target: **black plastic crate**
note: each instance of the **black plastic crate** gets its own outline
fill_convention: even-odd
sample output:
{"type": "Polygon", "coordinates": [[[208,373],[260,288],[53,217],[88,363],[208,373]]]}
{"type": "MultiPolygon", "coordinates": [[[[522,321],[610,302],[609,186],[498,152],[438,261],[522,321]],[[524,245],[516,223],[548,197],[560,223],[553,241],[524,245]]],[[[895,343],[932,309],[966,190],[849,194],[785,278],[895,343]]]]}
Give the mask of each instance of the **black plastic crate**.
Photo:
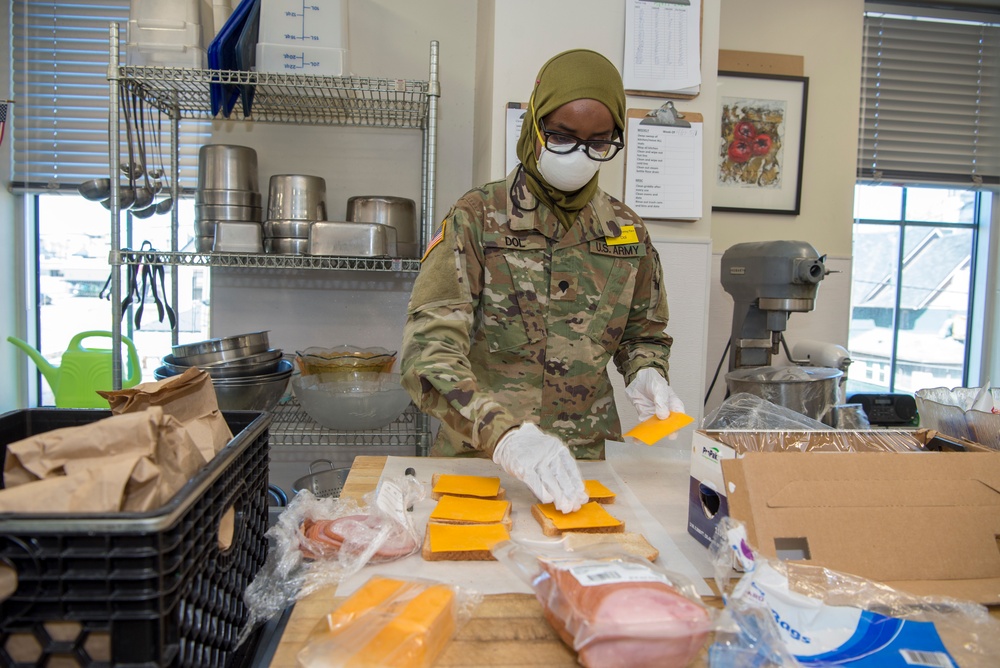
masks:
{"type": "MultiPolygon", "coordinates": [[[[269,413],[235,411],[224,414],[235,438],[164,506],[153,512],[79,515],[55,514],[0,514],[0,589],[6,575],[16,577],[16,589],[0,603],[0,666],[76,665],[81,666],[226,666],[234,662],[237,640],[249,616],[242,593],[266,560],[268,517],[268,441],[269,413]],[[224,515],[235,519],[231,542],[225,549],[220,546],[220,528],[224,515]]],[[[59,428],[83,425],[111,415],[106,410],[41,408],[16,411],[0,416],[0,454],[5,456],[7,444],[32,435],[59,428]]]]}

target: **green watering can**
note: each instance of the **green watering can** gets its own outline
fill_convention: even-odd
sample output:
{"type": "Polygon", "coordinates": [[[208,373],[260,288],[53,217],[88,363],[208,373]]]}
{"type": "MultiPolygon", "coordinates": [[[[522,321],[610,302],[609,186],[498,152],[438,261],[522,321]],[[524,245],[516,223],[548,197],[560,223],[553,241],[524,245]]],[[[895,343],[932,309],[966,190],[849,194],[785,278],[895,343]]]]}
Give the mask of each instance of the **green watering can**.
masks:
{"type": "MultiPolygon", "coordinates": [[[[114,351],[108,348],[89,348],[82,345],[83,340],[93,337],[113,337],[110,331],[85,331],[74,336],[62,356],[60,367],[54,367],[40,353],[25,342],[13,336],[8,336],[7,340],[25,352],[36,364],[54,393],[56,406],[67,408],[108,408],[110,403],[96,392],[109,391],[113,388],[112,368],[114,351]]],[[[121,340],[126,345],[128,357],[127,376],[123,369],[122,388],[128,388],[137,385],[141,379],[140,361],[134,344],[128,337],[122,336],[121,340]]]]}

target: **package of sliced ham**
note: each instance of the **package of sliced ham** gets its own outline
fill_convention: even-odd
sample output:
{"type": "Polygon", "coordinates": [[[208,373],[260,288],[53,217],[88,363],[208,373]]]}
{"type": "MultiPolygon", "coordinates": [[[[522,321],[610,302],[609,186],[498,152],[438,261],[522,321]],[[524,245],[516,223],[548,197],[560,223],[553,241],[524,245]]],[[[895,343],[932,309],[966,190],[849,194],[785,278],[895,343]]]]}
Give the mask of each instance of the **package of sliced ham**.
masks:
{"type": "Polygon", "coordinates": [[[713,612],[702,603],[693,586],[684,576],[669,572],[645,560],[605,546],[583,551],[566,552],[556,547],[527,546],[513,541],[506,541],[493,548],[493,555],[529,582],[542,606],[546,618],[564,642],[576,651],[581,665],[590,668],[685,666],[693,662],[705,645],[714,622],[713,612]]]}
{"type": "Polygon", "coordinates": [[[425,497],[424,486],[411,475],[384,478],[374,492],[365,495],[361,501],[349,498],[316,497],[308,490],[299,491],[266,534],[270,544],[266,564],[247,588],[244,597],[250,608],[251,628],[253,624],[271,618],[292,603],[324,587],[337,584],[358,572],[367,565],[397,560],[419,551],[422,540],[408,509],[425,497]]]}

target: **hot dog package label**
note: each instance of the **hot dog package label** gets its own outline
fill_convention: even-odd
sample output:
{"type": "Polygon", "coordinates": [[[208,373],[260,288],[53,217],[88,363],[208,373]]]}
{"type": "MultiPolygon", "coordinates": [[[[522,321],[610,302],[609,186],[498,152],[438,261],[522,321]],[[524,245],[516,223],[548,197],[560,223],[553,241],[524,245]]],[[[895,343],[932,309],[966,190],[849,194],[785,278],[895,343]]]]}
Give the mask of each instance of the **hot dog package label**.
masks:
{"type": "Polygon", "coordinates": [[[599,561],[595,560],[566,566],[559,566],[572,574],[581,586],[594,586],[619,583],[650,582],[661,582],[671,586],[675,586],[666,576],[640,564],[621,561],[599,561]]]}

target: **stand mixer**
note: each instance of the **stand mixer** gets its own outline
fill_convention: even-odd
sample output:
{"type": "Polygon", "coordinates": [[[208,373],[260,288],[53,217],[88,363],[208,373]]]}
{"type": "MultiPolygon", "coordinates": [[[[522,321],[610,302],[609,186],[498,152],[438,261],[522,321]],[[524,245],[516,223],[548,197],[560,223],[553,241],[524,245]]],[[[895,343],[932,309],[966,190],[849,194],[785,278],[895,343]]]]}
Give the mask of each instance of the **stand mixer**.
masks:
{"type": "Polygon", "coordinates": [[[791,313],[813,311],[820,282],[831,272],[825,266],[825,259],[807,242],[782,240],[736,244],[724,252],[721,263],[721,284],[735,300],[729,349],[729,372],[727,382],[733,392],[747,391],[817,419],[830,420],[831,405],[837,404],[838,382],[846,380],[844,375],[851,360],[843,346],[819,341],[801,341],[794,352],[804,358],[797,360],[789,350],[784,334],[791,313]],[[773,357],[783,351],[789,362],[802,369],[793,373],[780,373],[791,370],[771,367],[773,357]]]}
{"type": "Polygon", "coordinates": [[[721,280],[723,288],[735,299],[730,343],[729,370],[751,367],[769,366],[773,355],[778,355],[783,345],[790,360],[783,334],[789,315],[794,312],[807,312],[814,309],[819,284],[829,272],[825,265],[825,256],[820,256],[809,243],[797,241],[768,241],[736,244],[724,252],[721,263],[721,280]]]}

